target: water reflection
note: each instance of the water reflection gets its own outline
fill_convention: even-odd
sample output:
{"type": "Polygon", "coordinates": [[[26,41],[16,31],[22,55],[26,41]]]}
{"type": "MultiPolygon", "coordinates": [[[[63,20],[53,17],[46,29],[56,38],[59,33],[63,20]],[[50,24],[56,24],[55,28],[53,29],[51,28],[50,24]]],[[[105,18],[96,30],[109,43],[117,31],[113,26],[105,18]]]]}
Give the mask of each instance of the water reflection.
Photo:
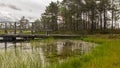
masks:
{"type": "Polygon", "coordinates": [[[28,52],[30,53],[39,52],[40,58],[42,62],[43,68],[44,66],[45,65],[51,63],[62,62],[66,59],[70,57],[77,57],[75,56],[79,57],[85,53],[90,51],[94,46],[95,48],[95,44],[81,41],[65,40],[58,40],[58,41],[51,43],[47,43],[43,42],[35,41],[31,43],[32,42],[4,42],[0,43],[0,50],[4,52],[4,51],[6,52],[10,50],[11,50],[16,54],[14,55],[18,55],[20,51],[28,52]]]}

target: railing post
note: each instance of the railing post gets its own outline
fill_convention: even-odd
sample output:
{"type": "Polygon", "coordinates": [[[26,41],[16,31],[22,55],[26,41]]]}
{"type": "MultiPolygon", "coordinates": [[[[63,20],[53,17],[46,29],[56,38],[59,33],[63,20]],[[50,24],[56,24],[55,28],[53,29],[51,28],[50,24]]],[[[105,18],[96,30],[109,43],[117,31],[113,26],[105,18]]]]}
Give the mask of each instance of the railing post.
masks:
{"type": "Polygon", "coordinates": [[[7,34],[7,23],[5,23],[5,34],[7,34]]]}
{"type": "Polygon", "coordinates": [[[33,32],[34,28],[33,23],[32,22],[31,29],[31,34],[35,33],[33,32]]]}
{"type": "Polygon", "coordinates": [[[22,22],[20,22],[20,33],[22,33],[22,22]]]}
{"type": "Polygon", "coordinates": [[[48,37],[49,34],[47,30],[46,29],[46,34],[48,37]]]}
{"type": "Polygon", "coordinates": [[[14,34],[16,34],[16,21],[14,24],[14,34]]]}

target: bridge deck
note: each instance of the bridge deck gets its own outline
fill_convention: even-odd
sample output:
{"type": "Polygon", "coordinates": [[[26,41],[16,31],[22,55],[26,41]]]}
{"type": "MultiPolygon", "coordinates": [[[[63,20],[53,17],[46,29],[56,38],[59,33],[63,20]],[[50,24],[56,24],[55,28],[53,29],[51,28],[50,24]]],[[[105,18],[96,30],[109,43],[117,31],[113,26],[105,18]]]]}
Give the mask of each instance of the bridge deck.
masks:
{"type": "Polygon", "coordinates": [[[47,35],[45,34],[37,34],[31,35],[33,34],[4,34],[0,35],[0,37],[15,38],[17,37],[26,38],[38,38],[51,37],[81,37],[81,35],[68,35],[56,34],[51,34],[47,35]]]}

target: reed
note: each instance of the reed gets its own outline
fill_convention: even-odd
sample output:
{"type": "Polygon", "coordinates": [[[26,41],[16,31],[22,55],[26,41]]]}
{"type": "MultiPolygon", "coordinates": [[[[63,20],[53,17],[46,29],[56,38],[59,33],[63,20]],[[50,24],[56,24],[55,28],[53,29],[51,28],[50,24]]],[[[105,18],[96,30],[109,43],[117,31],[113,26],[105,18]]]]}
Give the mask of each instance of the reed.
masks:
{"type": "Polygon", "coordinates": [[[35,51],[28,51],[16,50],[15,52],[11,50],[6,50],[8,51],[3,52],[5,51],[2,52],[1,50],[0,55],[0,68],[41,68],[42,66],[41,65],[41,61],[39,53],[35,51]]]}

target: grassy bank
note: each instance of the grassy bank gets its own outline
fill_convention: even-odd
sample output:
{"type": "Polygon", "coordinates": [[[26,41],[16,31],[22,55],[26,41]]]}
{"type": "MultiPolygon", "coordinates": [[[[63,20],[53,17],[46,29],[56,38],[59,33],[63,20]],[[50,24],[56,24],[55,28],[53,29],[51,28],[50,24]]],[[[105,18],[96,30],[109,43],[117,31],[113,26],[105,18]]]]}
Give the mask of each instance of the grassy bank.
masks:
{"type": "Polygon", "coordinates": [[[63,63],[56,65],[51,65],[53,66],[48,68],[120,68],[120,52],[119,54],[120,50],[120,41],[119,39],[115,39],[101,38],[94,37],[90,37],[88,38],[83,38],[83,40],[89,42],[93,42],[99,44],[94,50],[89,53],[83,56],[81,57],[83,58],[78,57],[80,58],[76,57],[78,58],[69,58],[69,60],[63,63]]]}
{"type": "Polygon", "coordinates": [[[119,62],[120,58],[120,52],[119,54],[120,50],[120,40],[118,39],[111,39],[105,38],[107,39],[102,38],[90,37],[92,38],[87,38],[83,39],[83,40],[91,42],[94,42],[99,44],[99,46],[94,49],[91,53],[84,56],[83,61],[84,65],[83,63],[83,68],[120,68],[120,60],[119,62]]]}

